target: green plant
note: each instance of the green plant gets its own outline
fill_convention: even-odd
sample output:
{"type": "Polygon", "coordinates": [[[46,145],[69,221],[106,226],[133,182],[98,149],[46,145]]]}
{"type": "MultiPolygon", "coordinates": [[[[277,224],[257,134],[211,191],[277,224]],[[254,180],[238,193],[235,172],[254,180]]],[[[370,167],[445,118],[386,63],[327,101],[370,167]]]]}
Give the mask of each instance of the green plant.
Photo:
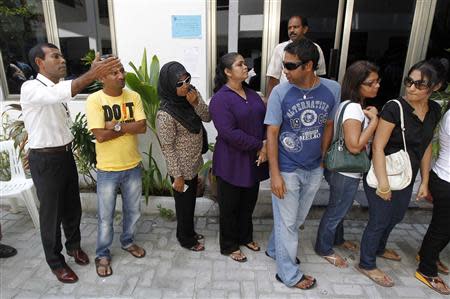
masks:
{"type": "Polygon", "coordinates": [[[172,190],[170,181],[167,174],[164,178],[152,154],[153,144],[150,144],[149,152],[144,154],[148,156],[148,163],[147,167],[143,169],[142,182],[142,187],[145,198],[146,205],[148,203],[149,195],[171,195],[171,190],[172,190]]]}
{"type": "Polygon", "coordinates": [[[88,188],[94,188],[96,181],[92,173],[95,173],[96,157],[94,137],[87,128],[87,123],[85,114],[78,113],[75,118],[75,120],[71,128],[72,133],[74,137],[72,144],[73,144],[73,148],[74,156],[77,166],[79,174],[81,174],[88,188]]]}
{"type": "Polygon", "coordinates": [[[159,211],[160,216],[165,219],[170,221],[174,221],[175,219],[175,214],[173,210],[171,209],[165,208],[160,205],[162,204],[158,204],[157,207],[159,211]]]}
{"type": "MultiPolygon", "coordinates": [[[[156,139],[160,148],[161,144],[156,127],[156,116],[160,104],[160,100],[157,92],[157,88],[159,77],[159,61],[156,55],[153,56],[150,66],[148,66],[146,49],[144,49],[141,65],[137,68],[131,61],[129,64],[135,72],[127,72],[125,77],[127,86],[132,90],[140,94],[147,121],[147,125],[156,139]]],[[[148,153],[144,153],[148,158],[148,162],[147,167],[144,167],[142,179],[143,185],[143,192],[145,196],[146,203],[148,204],[148,198],[150,194],[159,195],[170,195],[172,190],[168,175],[163,176],[161,171],[153,155],[153,144],[150,144],[148,153]]]]}

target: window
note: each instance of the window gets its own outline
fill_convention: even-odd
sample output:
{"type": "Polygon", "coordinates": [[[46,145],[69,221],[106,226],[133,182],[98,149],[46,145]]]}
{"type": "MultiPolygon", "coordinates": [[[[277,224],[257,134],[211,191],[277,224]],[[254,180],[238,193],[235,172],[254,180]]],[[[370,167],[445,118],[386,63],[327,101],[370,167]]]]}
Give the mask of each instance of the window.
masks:
{"type": "Polygon", "coordinates": [[[3,70],[6,76],[0,76],[7,79],[3,82],[5,96],[9,94],[19,94],[21,85],[27,80],[32,78],[36,75],[28,62],[28,51],[36,44],[40,42],[47,42],[47,35],[45,30],[45,26],[42,2],[37,0],[30,0],[23,4],[23,1],[5,0],[0,3],[0,44],[1,56],[3,63],[3,70]]]}
{"type": "Polygon", "coordinates": [[[102,54],[108,54],[112,53],[110,30],[109,26],[107,0],[55,0],[55,9],[60,49],[65,57],[67,65],[68,75],[69,79],[74,79],[88,70],[88,67],[81,60],[88,52],[91,49],[102,54]]]}
{"type": "Polygon", "coordinates": [[[261,65],[262,47],[263,25],[264,0],[243,0],[235,1],[219,0],[216,7],[217,25],[216,31],[217,33],[217,59],[229,52],[237,52],[243,56],[249,68],[249,77],[246,82],[255,90],[260,90],[261,82],[261,65]]]}
{"type": "MultiPolygon", "coordinates": [[[[97,51],[101,54],[111,54],[113,47],[111,39],[108,4],[108,0],[61,0],[49,1],[29,0],[25,1],[13,0],[5,0],[0,2],[0,46],[3,70],[0,68],[5,74],[6,79],[1,82],[6,98],[19,94],[23,82],[36,76],[28,60],[28,51],[36,44],[42,42],[51,42],[58,45],[66,59],[67,67],[67,79],[73,79],[86,72],[88,68],[81,59],[91,50],[97,51]],[[44,11],[54,12],[44,16],[44,11]]],[[[83,93],[87,93],[86,89],[83,93]]]]}

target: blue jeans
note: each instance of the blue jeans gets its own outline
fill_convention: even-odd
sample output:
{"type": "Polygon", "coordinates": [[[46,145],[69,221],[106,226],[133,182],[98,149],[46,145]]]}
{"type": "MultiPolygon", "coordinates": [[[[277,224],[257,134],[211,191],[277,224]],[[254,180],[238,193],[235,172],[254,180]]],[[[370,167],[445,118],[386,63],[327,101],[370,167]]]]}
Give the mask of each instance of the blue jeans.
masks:
{"type": "Polygon", "coordinates": [[[376,256],[384,253],[389,235],[395,226],[397,224],[402,220],[408,208],[412,193],[415,178],[414,174],[411,184],[403,190],[396,191],[392,191],[392,196],[390,201],[386,201],[381,198],[375,193],[375,189],[368,186],[364,175],[363,182],[365,191],[369,206],[369,220],[363,233],[361,241],[360,258],[359,266],[364,269],[368,270],[372,270],[376,268],[376,256]]]}
{"type": "Polygon", "coordinates": [[[333,244],[338,245],[343,243],[343,220],[350,209],[357,191],[360,179],[345,176],[337,172],[330,172],[329,177],[330,193],[328,205],[322,217],[319,227],[315,247],[315,251],[322,256],[328,256],[334,254],[333,244]]]}
{"type": "Polygon", "coordinates": [[[129,248],[133,243],[134,235],[137,221],[140,216],[140,206],[142,190],[142,181],[141,176],[142,170],[140,164],[136,167],[128,170],[120,171],[104,171],[98,170],[97,175],[97,192],[98,214],[98,229],[96,254],[97,258],[104,257],[111,259],[111,255],[109,249],[113,241],[114,230],[113,227],[113,220],[116,203],[117,190],[120,188],[122,197],[123,207],[123,231],[120,238],[122,248],[129,248]]]}
{"type": "Polygon", "coordinates": [[[315,196],[320,186],[323,175],[323,169],[320,167],[312,170],[306,170],[298,169],[293,172],[288,173],[282,172],[281,174],[284,180],[287,191],[282,200],[272,194],[272,202],[274,218],[274,227],[270,236],[267,249],[267,253],[276,260],[277,268],[277,274],[287,286],[294,286],[302,278],[303,274],[296,262],[299,237],[299,228],[303,223],[309,211],[315,196]]]}

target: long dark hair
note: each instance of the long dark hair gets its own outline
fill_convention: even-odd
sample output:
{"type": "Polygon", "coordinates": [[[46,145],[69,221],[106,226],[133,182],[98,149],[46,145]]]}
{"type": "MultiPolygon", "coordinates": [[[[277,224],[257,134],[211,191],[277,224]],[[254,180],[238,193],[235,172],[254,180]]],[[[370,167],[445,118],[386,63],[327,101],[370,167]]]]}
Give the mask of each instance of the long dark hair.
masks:
{"type": "Polygon", "coordinates": [[[214,80],[214,87],[213,91],[216,92],[224,85],[227,83],[228,79],[225,73],[225,69],[231,69],[233,64],[236,59],[236,57],[240,55],[239,53],[235,52],[231,52],[224,55],[220,58],[216,68],[214,80]]]}
{"type": "Polygon", "coordinates": [[[342,101],[349,100],[353,102],[362,103],[360,104],[364,105],[362,95],[361,97],[360,90],[361,84],[366,80],[371,73],[378,73],[379,69],[376,65],[368,61],[361,60],[355,62],[348,67],[346,71],[343,79],[342,88],[342,101]]]}

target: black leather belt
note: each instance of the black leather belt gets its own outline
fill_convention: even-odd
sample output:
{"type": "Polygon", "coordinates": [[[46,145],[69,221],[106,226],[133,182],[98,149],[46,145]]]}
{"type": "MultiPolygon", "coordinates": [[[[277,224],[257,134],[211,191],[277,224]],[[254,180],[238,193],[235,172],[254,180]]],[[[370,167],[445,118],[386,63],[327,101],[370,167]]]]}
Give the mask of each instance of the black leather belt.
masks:
{"type": "Polygon", "coordinates": [[[71,151],[72,147],[72,144],[70,143],[67,144],[62,146],[54,147],[40,148],[36,149],[32,149],[32,151],[43,153],[49,153],[62,152],[66,152],[71,151]]]}

